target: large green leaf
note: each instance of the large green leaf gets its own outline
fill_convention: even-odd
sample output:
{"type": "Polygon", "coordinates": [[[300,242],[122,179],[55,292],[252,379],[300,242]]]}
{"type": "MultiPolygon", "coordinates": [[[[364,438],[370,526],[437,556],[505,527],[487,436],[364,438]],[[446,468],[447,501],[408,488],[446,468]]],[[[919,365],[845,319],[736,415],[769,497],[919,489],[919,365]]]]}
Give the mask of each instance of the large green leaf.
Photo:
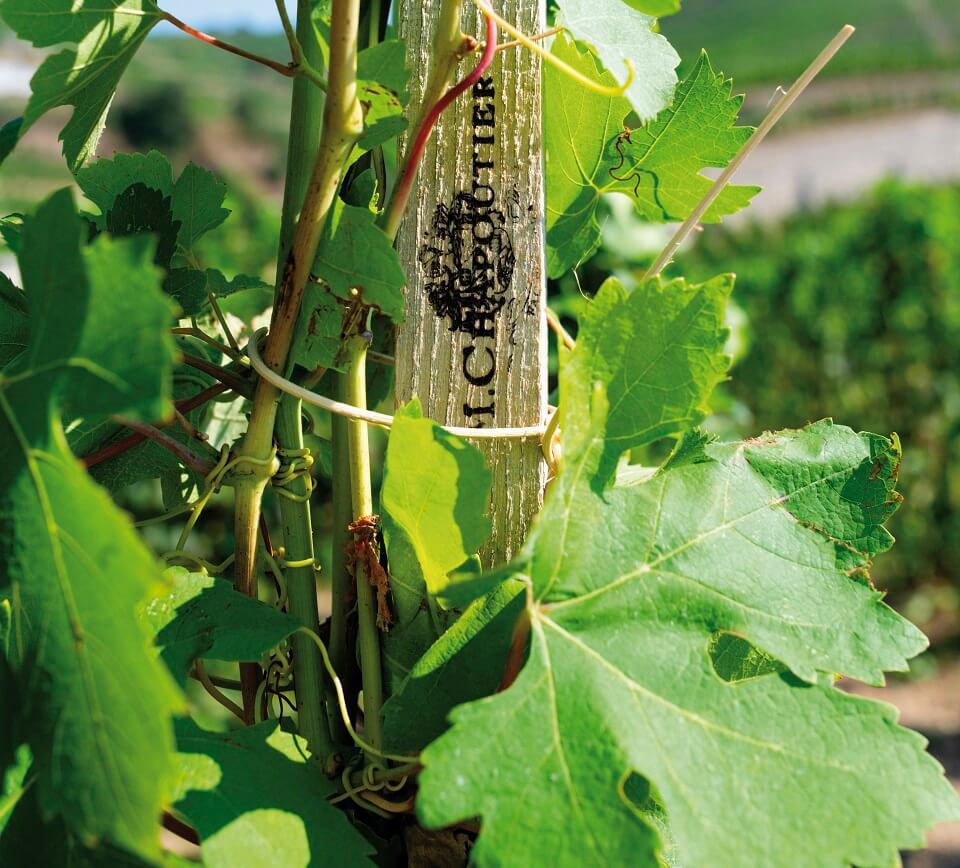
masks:
{"type": "MultiPolygon", "coordinates": [[[[608,288],[582,323],[577,346],[561,372],[564,462],[529,541],[513,570],[529,586],[530,656],[518,680],[507,691],[454,710],[452,729],[424,751],[418,812],[430,828],[480,815],[483,828],[473,855],[477,865],[588,864],[657,865],[664,813],[678,861],[689,865],[828,866],[895,864],[898,848],[921,846],[924,830],[938,820],[960,816],[960,803],[918,736],[897,726],[892,708],[842,694],[823,673],[841,673],[876,684],[926,646],[922,634],[888,608],[863,576],[872,556],[891,543],[880,524],[898,502],[894,487],[899,455],[897,443],[824,422],[734,445],[690,437],[658,474],[610,487],[607,463],[633,440],[610,439],[621,422],[633,436],[677,401],[669,388],[637,404],[612,400],[624,377],[616,339],[603,359],[613,294],[608,288]]],[[[713,362],[677,368],[675,386],[705,370],[708,383],[723,366],[716,328],[677,329],[675,311],[661,302],[629,311],[620,303],[620,316],[655,321],[643,351],[658,359],[683,352],[713,362]]],[[[703,286],[703,308],[717,305],[703,286]]],[[[699,406],[692,389],[685,406],[699,406]]]]}
{"type": "Polygon", "coordinates": [[[20,694],[19,714],[34,757],[39,805],[45,817],[61,813],[71,831],[83,840],[103,839],[151,857],[157,850],[156,819],[169,784],[172,755],[171,711],[183,707],[179,692],[149,647],[149,638],[133,614],[141,601],[162,582],[162,575],[126,518],[89,478],[67,448],[60,418],[98,419],[113,412],[150,420],[169,413],[169,381],[175,353],[167,330],[172,308],[161,293],[151,247],[141,239],[114,241],[103,237],[81,251],[82,226],[67,191],[60,191],[42,205],[24,228],[19,260],[30,311],[30,347],[0,376],[0,444],[4,457],[0,471],[0,588],[14,603],[8,653],[20,694]]]}
{"type": "Polygon", "coordinates": [[[21,135],[41,116],[56,106],[71,105],[75,111],[61,133],[64,155],[71,170],[75,173],[96,148],[120,77],[149,32],[161,19],[161,12],[152,0],[42,0],[2,0],[0,15],[21,39],[31,41],[37,48],[72,42],[76,47],[56,53],[45,60],[31,80],[32,94],[25,111],[21,135]]]}
{"type": "Polygon", "coordinates": [[[298,737],[282,732],[276,722],[267,722],[228,734],[206,732],[188,720],[179,720],[176,725],[180,765],[180,777],[175,807],[199,832],[204,863],[209,868],[277,868],[306,868],[317,865],[360,866],[368,864],[373,849],[342,811],[325,800],[336,788],[308,759],[306,743],[298,737]]]}
{"type": "Polygon", "coordinates": [[[379,309],[396,323],[403,319],[403,289],[406,283],[406,277],[397,252],[384,232],[375,223],[375,216],[366,208],[347,205],[338,200],[321,236],[314,267],[315,274],[324,281],[335,295],[346,300],[354,300],[350,290],[357,290],[363,302],[379,309]]]}
{"type": "Polygon", "coordinates": [[[397,412],[388,442],[381,499],[384,534],[389,565],[395,625],[382,641],[387,680],[396,685],[451,623],[452,613],[443,612],[435,597],[448,585],[447,574],[475,555],[490,533],[490,522],[487,516],[491,478],[481,452],[474,446],[450,434],[431,420],[423,418],[419,399],[415,399],[397,412]]]}
{"type": "Polygon", "coordinates": [[[85,843],[72,833],[61,818],[44,819],[35,789],[29,787],[18,802],[0,839],[0,864],[14,868],[28,865],[32,868],[159,868],[180,868],[184,864],[164,858],[159,862],[152,858],[147,861],[108,843],[91,841],[85,843]]]}
{"type": "MultiPolygon", "coordinates": [[[[601,242],[597,211],[602,194],[616,192],[628,196],[643,219],[657,223],[683,220],[704,197],[712,182],[700,172],[705,167],[724,167],[750,137],[752,128],[735,125],[743,97],[731,98],[730,82],[714,72],[705,53],[677,90],[673,104],[650,123],[630,130],[631,107],[625,98],[600,95],[575,83],[549,65],[544,66],[545,101],[543,126],[546,161],[548,270],[551,276],[557,277],[593,254],[601,242]]],[[[555,40],[552,51],[561,59],[588,76],[612,85],[613,77],[607,72],[599,72],[590,53],[582,53],[562,34],[555,40]]],[[[702,221],[712,223],[745,207],[759,188],[729,185],[707,212],[702,221]]]]}
{"type": "Polygon", "coordinates": [[[33,787],[26,789],[9,819],[9,825],[0,836],[0,864],[14,868],[25,865],[35,868],[191,868],[197,864],[164,851],[158,862],[155,858],[145,859],[105,842],[84,842],[71,833],[61,818],[44,819],[33,787]]]}
{"type": "Polygon", "coordinates": [[[664,36],[655,32],[656,18],[628,7],[620,0],[558,0],[560,22],[578,40],[591,45],[607,70],[621,82],[626,79],[628,60],[635,73],[625,95],[636,115],[643,121],[650,120],[673,101],[677,78],[675,70],[681,61],[679,56],[664,36]]]}
{"type": "Polygon", "coordinates": [[[183,684],[194,661],[201,658],[232,662],[239,661],[257,661],[301,626],[295,618],[255,599],[235,591],[230,582],[201,573],[191,573],[179,566],[166,571],[171,584],[170,592],[152,600],[146,610],[146,618],[157,634],[156,639],[161,655],[175,677],[183,684]]]}

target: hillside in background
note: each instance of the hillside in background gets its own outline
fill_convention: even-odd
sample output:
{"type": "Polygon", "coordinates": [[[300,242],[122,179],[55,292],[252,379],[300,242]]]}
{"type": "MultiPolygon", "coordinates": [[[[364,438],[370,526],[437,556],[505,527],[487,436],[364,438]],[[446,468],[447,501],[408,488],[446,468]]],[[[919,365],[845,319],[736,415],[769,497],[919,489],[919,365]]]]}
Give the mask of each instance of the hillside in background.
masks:
{"type": "MultiPolygon", "coordinates": [[[[934,105],[957,107],[960,91],[960,3],[955,0],[819,0],[686,0],[682,14],[663,20],[662,27],[689,66],[706,46],[716,68],[734,77],[736,88],[747,90],[746,117],[755,121],[765,110],[778,85],[787,85],[844,22],[856,23],[858,32],[826,71],[825,77],[791,114],[789,124],[863,112],[934,105]]],[[[269,70],[180,36],[172,27],[162,23],[135,58],[120,87],[100,151],[105,155],[116,149],[159,147],[180,163],[192,159],[228,176],[257,199],[279,196],[290,82],[269,70]]],[[[70,179],[58,158],[57,132],[66,115],[51,114],[27,136],[0,175],[0,211],[19,210],[70,179]]],[[[28,95],[28,81],[43,55],[15,42],[0,24],[0,121],[19,115],[28,95]]],[[[215,34],[262,55],[284,60],[288,51],[282,35],[241,32],[215,34]]]]}
{"type": "Polygon", "coordinates": [[[844,23],[854,24],[859,30],[825,71],[827,77],[951,68],[960,66],[960,2],[953,0],[754,0],[685,0],[681,14],[663,20],[661,28],[689,65],[702,47],[708,49],[714,64],[741,85],[762,82],[790,83],[844,23]]]}

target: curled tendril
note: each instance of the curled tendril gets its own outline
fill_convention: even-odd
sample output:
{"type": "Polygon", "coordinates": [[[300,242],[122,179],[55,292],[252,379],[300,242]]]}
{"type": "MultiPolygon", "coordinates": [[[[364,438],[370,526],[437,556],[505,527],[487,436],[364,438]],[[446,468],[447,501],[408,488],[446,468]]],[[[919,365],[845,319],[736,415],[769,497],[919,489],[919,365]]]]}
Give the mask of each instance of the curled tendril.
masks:
{"type": "Polygon", "coordinates": [[[621,84],[611,86],[601,84],[587,77],[561,60],[538,44],[535,40],[523,33],[499,15],[482,0],[474,0],[476,6],[484,16],[496,22],[499,27],[512,36],[520,44],[539,55],[547,62],[552,64],[564,74],[593,92],[606,96],[614,97],[623,95],[633,82],[635,73],[632,61],[624,59],[627,70],[627,79],[621,84]]]}
{"type": "Polygon", "coordinates": [[[409,811],[413,802],[409,799],[397,802],[374,796],[381,791],[397,792],[405,788],[408,782],[408,774],[403,774],[396,782],[387,778],[378,776],[391,771],[376,763],[369,763],[361,769],[361,782],[355,786],[352,779],[353,771],[350,767],[346,768],[341,776],[343,792],[328,800],[330,804],[335,804],[349,799],[359,806],[380,816],[389,818],[393,814],[409,811]]]}
{"type": "Polygon", "coordinates": [[[296,502],[304,503],[309,501],[315,487],[315,483],[311,474],[311,469],[315,462],[312,454],[308,448],[301,449],[280,449],[277,454],[282,463],[271,481],[277,494],[296,502]],[[304,480],[305,490],[303,494],[296,494],[289,490],[289,486],[300,477],[304,480]]]}
{"type": "Polygon", "coordinates": [[[280,563],[278,559],[274,557],[274,554],[267,550],[266,545],[261,545],[261,552],[267,565],[267,567],[274,577],[277,588],[277,599],[273,606],[279,610],[283,610],[287,603],[288,597],[286,578],[280,563]]]}
{"type": "Polygon", "coordinates": [[[638,171],[634,170],[625,176],[617,175],[616,172],[623,168],[626,162],[626,156],[623,150],[623,143],[632,144],[632,131],[629,127],[625,127],[624,131],[617,136],[614,142],[614,147],[619,156],[619,162],[608,170],[609,177],[622,182],[628,182],[635,179],[633,193],[635,197],[639,197],[639,187],[642,180],[642,176],[638,171]]]}
{"type": "Polygon", "coordinates": [[[296,632],[306,635],[314,642],[320,652],[324,666],[333,684],[337,698],[339,709],[345,728],[357,747],[368,754],[386,760],[407,764],[417,760],[417,755],[400,755],[387,753],[379,750],[359,736],[351,721],[342,684],[336,671],[333,666],[323,640],[312,630],[306,627],[300,627],[296,632]]]}
{"type": "Polygon", "coordinates": [[[192,566],[204,573],[215,576],[221,574],[234,562],[235,556],[232,554],[219,564],[215,564],[205,559],[181,550],[173,550],[160,555],[161,560],[169,565],[192,566]]]}

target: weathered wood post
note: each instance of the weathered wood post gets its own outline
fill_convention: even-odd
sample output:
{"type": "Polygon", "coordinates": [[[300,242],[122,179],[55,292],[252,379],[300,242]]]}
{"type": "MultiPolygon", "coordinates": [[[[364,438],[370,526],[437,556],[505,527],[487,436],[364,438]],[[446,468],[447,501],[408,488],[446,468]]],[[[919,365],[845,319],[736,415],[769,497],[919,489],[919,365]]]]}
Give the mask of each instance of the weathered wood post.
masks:
{"type": "MultiPolygon", "coordinates": [[[[544,203],[541,136],[541,85],[539,57],[526,49],[513,48],[498,52],[484,76],[443,114],[421,162],[405,220],[398,237],[398,248],[408,274],[404,323],[398,333],[396,384],[398,401],[419,395],[426,415],[444,424],[474,427],[516,427],[542,424],[547,410],[544,239],[544,203]]],[[[482,556],[485,567],[516,553],[541,503],[546,474],[539,441],[478,441],[493,472],[492,537],[482,556]]],[[[411,105],[418,105],[426,83],[440,0],[404,2],[398,23],[412,69],[411,105]]],[[[496,11],[530,34],[544,29],[545,0],[501,0],[496,11]]],[[[482,17],[472,2],[463,3],[463,31],[483,38],[482,17]]],[[[472,59],[462,63],[464,75],[472,59]]]]}

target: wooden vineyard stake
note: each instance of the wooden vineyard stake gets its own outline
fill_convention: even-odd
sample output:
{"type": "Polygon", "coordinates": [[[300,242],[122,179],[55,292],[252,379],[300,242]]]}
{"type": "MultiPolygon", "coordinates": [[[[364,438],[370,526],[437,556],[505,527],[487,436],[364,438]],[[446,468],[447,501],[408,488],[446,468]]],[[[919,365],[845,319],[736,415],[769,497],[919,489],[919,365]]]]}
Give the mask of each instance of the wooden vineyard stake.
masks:
{"type": "MultiPolygon", "coordinates": [[[[425,414],[443,424],[474,427],[517,427],[543,424],[547,410],[544,238],[544,197],[542,173],[540,60],[534,53],[515,47],[498,52],[480,80],[443,113],[419,166],[407,214],[398,237],[398,248],[408,275],[404,322],[398,332],[396,387],[399,402],[419,395],[425,414]]],[[[493,473],[491,513],[494,523],[490,541],[481,555],[485,567],[507,558],[518,549],[542,501],[546,469],[538,439],[477,441],[493,473]]],[[[418,105],[426,83],[440,0],[403,3],[398,22],[412,71],[411,105],[418,105]]],[[[544,30],[545,0],[503,0],[496,10],[529,34],[544,30]]],[[[481,15],[472,3],[464,3],[462,30],[481,39],[484,31],[481,15]]],[[[467,73],[475,59],[469,56],[461,65],[459,76],[467,73]]]]}

